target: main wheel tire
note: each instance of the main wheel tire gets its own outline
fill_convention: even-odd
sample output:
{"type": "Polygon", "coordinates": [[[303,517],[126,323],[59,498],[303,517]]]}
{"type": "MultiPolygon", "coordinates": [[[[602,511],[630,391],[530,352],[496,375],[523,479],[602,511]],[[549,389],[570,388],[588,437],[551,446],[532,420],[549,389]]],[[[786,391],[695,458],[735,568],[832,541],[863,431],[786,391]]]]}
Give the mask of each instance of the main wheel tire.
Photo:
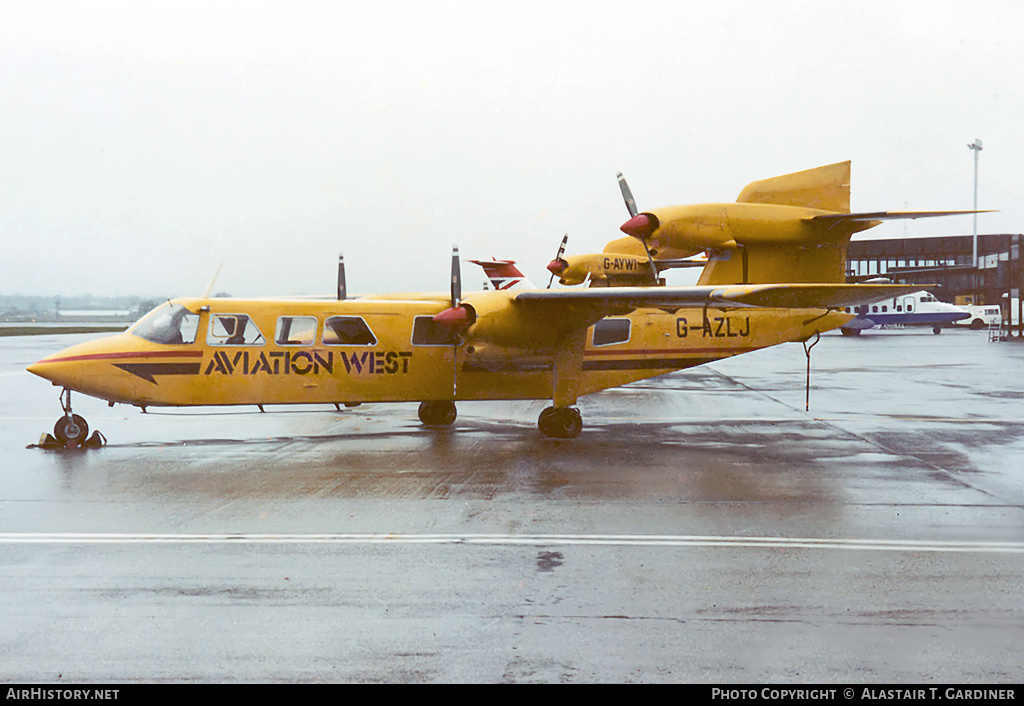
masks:
{"type": "Polygon", "coordinates": [[[842,335],[849,336],[856,336],[861,334],[861,330],[859,329],[840,328],[842,335]]]}
{"type": "Polygon", "coordinates": [[[970,324],[970,328],[973,330],[981,330],[984,326],[984,322],[980,319],[974,319],[970,324]]]}
{"type": "Polygon", "coordinates": [[[936,335],[940,334],[942,330],[941,326],[937,326],[933,327],[933,334],[937,334],[936,335]]]}
{"type": "Polygon", "coordinates": [[[88,435],[89,428],[85,419],[78,414],[72,414],[70,418],[66,415],[59,418],[54,425],[54,435],[61,444],[66,445],[79,445],[84,442],[88,435]]]}
{"type": "Polygon", "coordinates": [[[567,439],[574,438],[579,435],[582,429],[582,418],[578,409],[569,407],[549,407],[544,409],[538,417],[538,427],[542,434],[551,438],[567,439]]]}
{"type": "Polygon", "coordinates": [[[448,401],[431,401],[429,402],[422,402],[419,407],[418,414],[420,421],[424,424],[430,426],[449,426],[454,422],[457,416],[457,410],[454,402],[448,401]]]}

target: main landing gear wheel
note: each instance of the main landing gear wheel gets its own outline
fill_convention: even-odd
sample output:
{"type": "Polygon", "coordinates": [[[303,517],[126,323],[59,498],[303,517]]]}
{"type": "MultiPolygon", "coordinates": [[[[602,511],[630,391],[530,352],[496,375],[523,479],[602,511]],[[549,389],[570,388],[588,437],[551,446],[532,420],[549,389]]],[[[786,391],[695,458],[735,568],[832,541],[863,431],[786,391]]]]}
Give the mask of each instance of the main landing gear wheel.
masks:
{"type": "Polygon", "coordinates": [[[538,420],[538,428],[543,435],[552,438],[567,439],[574,438],[579,435],[582,429],[582,419],[579,410],[573,407],[547,407],[540,413],[538,420]]]}
{"type": "Polygon", "coordinates": [[[428,402],[422,402],[419,407],[418,414],[419,418],[423,424],[430,426],[449,426],[454,422],[457,416],[457,410],[454,402],[448,401],[430,401],[428,402]]]}
{"type": "Polygon", "coordinates": [[[936,335],[940,334],[942,330],[941,326],[937,326],[933,327],[933,334],[937,334],[936,335]]]}

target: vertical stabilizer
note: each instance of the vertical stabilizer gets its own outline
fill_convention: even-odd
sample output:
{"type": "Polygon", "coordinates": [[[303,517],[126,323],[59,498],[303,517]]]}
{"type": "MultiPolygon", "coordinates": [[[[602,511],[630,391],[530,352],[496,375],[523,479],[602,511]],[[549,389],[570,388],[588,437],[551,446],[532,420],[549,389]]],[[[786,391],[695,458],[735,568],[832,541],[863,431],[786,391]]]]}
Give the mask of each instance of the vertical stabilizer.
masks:
{"type": "Polygon", "coordinates": [[[841,213],[850,213],[850,191],[851,161],[845,161],[834,164],[752,182],[744,188],[737,199],[737,203],[756,203],[803,207],[841,213]]]}
{"type": "Polygon", "coordinates": [[[519,289],[537,289],[515,266],[515,261],[509,260],[491,260],[487,261],[481,260],[469,260],[472,264],[477,264],[483,268],[491,284],[495,290],[519,289]]]}

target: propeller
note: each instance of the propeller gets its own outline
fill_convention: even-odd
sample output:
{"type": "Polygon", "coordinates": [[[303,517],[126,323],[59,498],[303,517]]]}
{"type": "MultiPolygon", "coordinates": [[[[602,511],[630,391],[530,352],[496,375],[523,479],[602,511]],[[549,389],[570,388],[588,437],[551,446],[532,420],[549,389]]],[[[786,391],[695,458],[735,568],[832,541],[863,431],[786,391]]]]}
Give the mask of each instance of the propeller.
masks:
{"type": "Polygon", "coordinates": [[[645,214],[639,214],[634,198],[622,173],[618,171],[617,178],[625,204],[630,215],[630,219],[620,227],[622,231],[640,240],[648,259],[654,282],[658,281],[658,271],[647,243],[646,239],[657,226],[656,221],[652,223],[652,219],[645,214]]]}
{"type": "Polygon", "coordinates": [[[460,260],[458,247],[454,245],[452,256],[451,285],[451,306],[433,317],[434,322],[451,325],[456,327],[472,324],[471,315],[467,308],[461,305],[462,288],[460,260]]]}
{"type": "Polygon", "coordinates": [[[451,304],[452,308],[458,307],[461,301],[462,290],[461,283],[461,273],[460,260],[458,246],[453,246],[451,273],[451,304]]]}
{"type": "Polygon", "coordinates": [[[217,269],[204,291],[201,297],[205,299],[210,297],[215,283],[220,273],[224,263],[220,263],[217,269]]]}
{"type": "Polygon", "coordinates": [[[553,280],[556,275],[560,276],[569,266],[567,262],[562,257],[565,251],[567,245],[568,235],[566,234],[562,240],[555,259],[548,264],[547,268],[552,274],[547,287],[550,290],[553,280]]]}
{"type": "Polygon", "coordinates": [[[621,192],[631,218],[638,216],[638,210],[634,198],[622,173],[618,171],[617,178],[621,192]]]}
{"type": "Polygon", "coordinates": [[[347,292],[343,254],[339,254],[338,263],[337,290],[337,297],[338,301],[347,299],[347,292]]]}

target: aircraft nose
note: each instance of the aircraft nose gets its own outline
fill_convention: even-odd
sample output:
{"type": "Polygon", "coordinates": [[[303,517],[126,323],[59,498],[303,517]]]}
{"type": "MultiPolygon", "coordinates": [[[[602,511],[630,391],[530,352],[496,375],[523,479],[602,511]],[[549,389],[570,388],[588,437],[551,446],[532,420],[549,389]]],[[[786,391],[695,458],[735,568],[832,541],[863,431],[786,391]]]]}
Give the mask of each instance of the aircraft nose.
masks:
{"type": "Polygon", "coordinates": [[[93,365],[97,361],[105,361],[118,354],[122,334],[111,337],[105,337],[77,344],[50,355],[28,366],[28,372],[50,381],[57,386],[83,391],[96,376],[93,365]]]}
{"type": "Polygon", "coordinates": [[[53,360],[54,356],[50,356],[30,365],[26,368],[28,372],[50,381],[55,385],[66,387],[71,387],[71,379],[70,372],[67,365],[53,360]]]}

